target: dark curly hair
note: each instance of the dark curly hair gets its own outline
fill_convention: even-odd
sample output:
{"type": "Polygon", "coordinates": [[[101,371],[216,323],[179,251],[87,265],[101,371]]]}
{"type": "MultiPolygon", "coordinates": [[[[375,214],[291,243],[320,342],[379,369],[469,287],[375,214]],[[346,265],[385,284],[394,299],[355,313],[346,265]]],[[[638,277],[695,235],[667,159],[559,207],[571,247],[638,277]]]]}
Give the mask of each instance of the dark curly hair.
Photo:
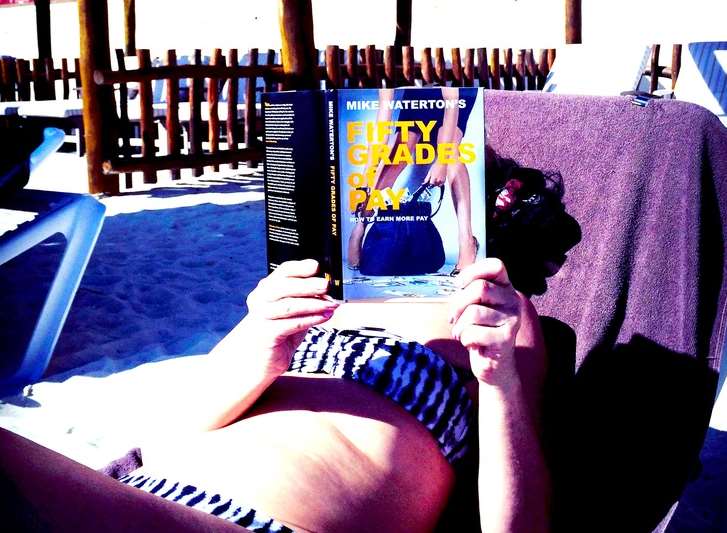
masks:
{"type": "Polygon", "coordinates": [[[545,173],[541,170],[519,166],[515,161],[499,157],[488,147],[486,160],[487,208],[487,255],[504,261],[513,285],[526,295],[541,294],[547,289],[546,278],[556,273],[566,259],[565,253],[581,240],[580,226],[566,211],[562,200],[564,193],[563,180],[559,173],[545,173]]]}

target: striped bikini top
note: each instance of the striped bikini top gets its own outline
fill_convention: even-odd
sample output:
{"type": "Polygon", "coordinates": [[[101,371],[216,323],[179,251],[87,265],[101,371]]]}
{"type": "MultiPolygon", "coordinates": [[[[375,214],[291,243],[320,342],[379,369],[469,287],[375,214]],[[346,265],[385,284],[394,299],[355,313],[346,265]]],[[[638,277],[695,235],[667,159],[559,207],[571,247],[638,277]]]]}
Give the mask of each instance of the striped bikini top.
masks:
{"type": "Polygon", "coordinates": [[[416,342],[408,342],[377,328],[367,328],[356,330],[340,330],[331,328],[313,327],[308,332],[292,358],[289,371],[304,374],[322,373],[363,384],[396,402],[423,424],[432,434],[445,458],[452,464],[465,455],[468,443],[468,436],[473,414],[472,403],[462,381],[453,366],[429,348],[416,342]]]}

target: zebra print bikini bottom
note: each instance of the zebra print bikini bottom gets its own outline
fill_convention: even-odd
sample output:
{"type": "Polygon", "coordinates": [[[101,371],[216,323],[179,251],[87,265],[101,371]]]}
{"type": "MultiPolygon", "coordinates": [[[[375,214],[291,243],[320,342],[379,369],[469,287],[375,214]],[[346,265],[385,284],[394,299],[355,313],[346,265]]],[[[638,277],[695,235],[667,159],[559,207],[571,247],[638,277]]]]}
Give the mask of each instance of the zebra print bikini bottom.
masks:
{"type": "MultiPolygon", "coordinates": [[[[471,401],[455,369],[429,348],[415,342],[408,342],[377,328],[350,330],[315,327],[310,329],[294,354],[288,371],[303,374],[322,373],[363,384],[396,402],[421,422],[430,431],[447,461],[454,463],[465,454],[473,410],[471,401]]],[[[293,531],[284,525],[231,498],[180,481],[156,476],[142,467],[118,480],[122,482],[172,501],[192,507],[261,533],[285,533],[293,531]]]]}

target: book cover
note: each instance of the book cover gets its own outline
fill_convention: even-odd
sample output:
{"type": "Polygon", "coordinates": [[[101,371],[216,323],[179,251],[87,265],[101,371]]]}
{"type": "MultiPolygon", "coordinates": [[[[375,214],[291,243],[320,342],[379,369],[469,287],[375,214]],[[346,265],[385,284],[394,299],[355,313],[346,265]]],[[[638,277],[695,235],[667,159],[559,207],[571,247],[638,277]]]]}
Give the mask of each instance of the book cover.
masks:
{"type": "Polygon", "coordinates": [[[347,300],[422,298],[442,298],[455,291],[452,273],[485,256],[485,131],[482,92],[477,88],[352,89],[271,93],[264,95],[266,223],[269,271],[285,260],[311,258],[320,261],[322,273],[330,279],[332,297],[347,300]]]}
{"type": "Polygon", "coordinates": [[[339,205],[343,270],[344,300],[372,299],[429,298],[445,297],[455,290],[451,274],[485,255],[486,230],[485,151],[485,129],[482,91],[476,88],[443,88],[359,89],[338,91],[338,121],[339,205]]]}

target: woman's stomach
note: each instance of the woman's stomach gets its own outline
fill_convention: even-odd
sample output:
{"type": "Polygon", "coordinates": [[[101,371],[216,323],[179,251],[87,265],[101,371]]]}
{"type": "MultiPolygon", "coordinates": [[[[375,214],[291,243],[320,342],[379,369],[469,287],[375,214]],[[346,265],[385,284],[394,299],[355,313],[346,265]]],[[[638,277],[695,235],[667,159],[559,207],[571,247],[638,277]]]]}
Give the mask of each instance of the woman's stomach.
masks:
{"type": "Polygon", "coordinates": [[[435,302],[358,302],[344,303],[338,308],[333,316],[324,326],[342,329],[355,329],[361,327],[379,327],[406,340],[415,341],[431,348],[451,364],[459,368],[469,369],[469,361],[466,349],[457,341],[452,338],[451,333],[452,326],[449,322],[450,308],[446,300],[435,302]]]}
{"type": "Polygon", "coordinates": [[[273,384],[243,418],[224,428],[207,433],[190,435],[143,451],[144,468],[151,473],[186,482],[231,497],[297,529],[316,531],[371,531],[402,530],[414,531],[431,529],[445,503],[453,481],[453,471],[426,428],[394,402],[359,384],[323,376],[284,375],[273,384]]]}

